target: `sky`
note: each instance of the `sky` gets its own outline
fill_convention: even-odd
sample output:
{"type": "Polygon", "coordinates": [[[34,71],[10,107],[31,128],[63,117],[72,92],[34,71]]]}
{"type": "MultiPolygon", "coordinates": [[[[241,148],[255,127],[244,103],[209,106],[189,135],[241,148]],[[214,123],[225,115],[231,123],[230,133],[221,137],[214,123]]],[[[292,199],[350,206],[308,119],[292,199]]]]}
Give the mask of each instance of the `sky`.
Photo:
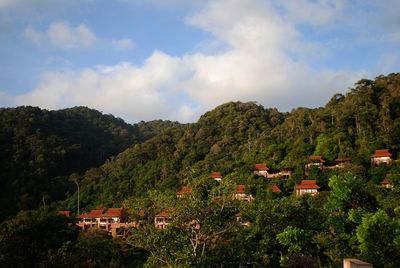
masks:
{"type": "Polygon", "coordinates": [[[182,122],[195,122],[203,113],[229,101],[254,101],[266,107],[275,107],[284,112],[297,107],[317,107],[325,105],[335,93],[346,93],[361,78],[374,79],[377,75],[400,72],[400,1],[392,0],[158,0],[0,0],[0,107],[12,107],[30,105],[52,110],[78,106],[86,106],[121,118],[130,123],[159,119],[176,120],[182,122]]]}

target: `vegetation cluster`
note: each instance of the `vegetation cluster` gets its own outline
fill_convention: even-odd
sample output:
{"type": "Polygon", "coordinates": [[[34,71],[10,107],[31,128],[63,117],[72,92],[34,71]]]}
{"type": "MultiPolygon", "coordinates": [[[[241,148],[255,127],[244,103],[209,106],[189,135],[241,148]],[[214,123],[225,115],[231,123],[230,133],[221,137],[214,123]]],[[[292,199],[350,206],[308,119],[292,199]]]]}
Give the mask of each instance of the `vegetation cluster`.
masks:
{"type": "MultiPolygon", "coordinates": [[[[147,140],[129,140],[134,144],[115,157],[105,156],[103,165],[87,169],[77,169],[68,177],[80,185],[80,204],[86,211],[100,206],[107,207],[125,206],[132,220],[141,220],[141,227],[130,229],[130,235],[121,241],[109,240],[117,249],[114,255],[107,253],[110,248],[95,247],[100,250],[92,255],[100,258],[102,249],[110,256],[101,266],[127,266],[131,263],[150,267],[341,267],[343,257],[355,257],[374,264],[374,267],[400,267],[400,165],[397,155],[400,149],[400,74],[391,74],[371,80],[360,80],[346,95],[336,94],[323,108],[298,108],[284,114],[273,108],[266,109],[254,102],[232,102],[224,104],[205,114],[196,123],[184,125],[169,123],[158,129],[153,137],[147,140]],[[351,158],[352,162],[339,169],[304,168],[310,155],[321,155],[331,167],[337,158],[351,158]],[[265,163],[274,172],[289,168],[293,174],[287,179],[268,179],[253,174],[253,166],[258,163],[265,163]],[[293,188],[303,179],[316,180],[320,188],[317,196],[304,195],[300,197],[293,195],[293,188]],[[376,149],[390,149],[394,160],[391,165],[371,166],[370,156],[376,149]],[[154,228],[154,216],[165,209],[171,210],[171,223],[163,231],[154,228]],[[246,192],[254,197],[253,202],[242,202],[231,197],[240,183],[246,186],[246,192]],[[177,199],[175,193],[183,186],[192,187],[192,194],[177,199]],[[224,178],[218,183],[208,177],[212,171],[220,171],[224,178]],[[392,183],[394,188],[382,188],[380,182],[385,179],[392,183]],[[278,185],[282,192],[277,194],[271,191],[272,184],[278,185]]],[[[38,247],[49,254],[33,261],[39,266],[47,266],[55,256],[69,256],[59,266],[80,265],[90,260],[89,266],[96,266],[96,258],[76,257],[83,242],[85,250],[91,249],[88,233],[74,234],[74,225],[63,224],[53,234],[60,237],[55,245],[44,236],[30,238],[33,232],[15,232],[18,220],[36,218],[23,211],[14,218],[2,223],[0,230],[0,264],[18,264],[24,261],[14,258],[6,242],[10,240],[16,243],[12,247],[23,250],[44,239],[38,247]],[[61,235],[72,235],[66,239],[61,235]]],[[[76,210],[77,192],[70,194],[65,200],[54,204],[60,209],[76,210]]],[[[47,232],[45,226],[37,228],[35,233],[47,232]]],[[[3,145],[7,146],[9,140],[5,135],[3,145]]],[[[37,175],[32,175],[32,181],[40,180],[37,175]]],[[[48,155],[48,161],[54,161],[55,157],[48,155]]],[[[34,258],[23,254],[21,258],[34,258]]],[[[69,181],[65,172],[64,182],[69,181]]],[[[14,149],[7,150],[14,155],[14,149]]]]}

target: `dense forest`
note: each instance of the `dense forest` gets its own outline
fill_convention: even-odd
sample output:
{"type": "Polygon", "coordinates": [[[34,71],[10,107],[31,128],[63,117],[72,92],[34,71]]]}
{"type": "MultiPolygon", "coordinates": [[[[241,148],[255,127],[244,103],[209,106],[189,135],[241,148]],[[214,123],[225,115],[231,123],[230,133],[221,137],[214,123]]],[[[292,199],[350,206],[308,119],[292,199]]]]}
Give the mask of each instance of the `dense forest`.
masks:
{"type": "Polygon", "coordinates": [[[141,122],[132,126],[111,115],[104,115],[96,110],[80,107],[55,111],[42,110],[35,107],[19,107],[17,108],[0,108],[0,181],[2,186],[0,190],[0,221],[20,210],[35,209],[66,198],[66,194],[75,191],[76,186],[69,176],[73,173],[82,173],[86,170],[100,165],[108,158],[121,152],[132,145],[145,141],[156,135],[164,129],[179,124],[174,122],[164,121],[141,122]]]}
{"type": "Polygon", "coordinates": [[[400,267],[400,163],[396,160],[400,149],[400,74],[391,74],[371,80],[364,79],[357,82],[347,94],[335,94],[323,108],[299,108],[283,113],[274,108],[265,108],[254,102],[232,102],[224,104],[205,114],[195,123],[183,125],[169,122],[143,123],[132,126],[110,116],[104,116],[92,110],[77,108],[51,112],[29,107],[2,110],[1,121],[7,131],[0,138],[3,154],[1,158],[2,178],[10,189],[19,189],[12,202],[2,196],[1,204],[23,204],[25,193],[21,185],[27,182],[45,184],[46,188],[26,187],[35,197],[32,207],[17,207],[22,210],[34,208],[43,203],[41,210],[33,212],[24,211],[2,224],[0,231],[0,265],[23,266],[29,263],[47,267],[53,266],[56,259],[59,266],[188,267],[341,267],[343,258],[352,257],[373,263],[375,267],[400,267]],[[99,233],[79,232],[70,223],[71,219],[51,214],[44,204],[53,200],[64,200],[53,204],[54,209],[69,209],[76,212],[77,192],[73,193],[71,179],[80,185],[80,206],[86,211],[98,207],[125,207],[130,215],[130,220],[141,220],[142,225],[131,230],[129,236],[122,240],[113,240],[99,233]],[[333,166],[337,158],[351,158],[351,163],[339,169],[329,168],[305,168],[311,155],[322,155],[328,167],[333,166]],[[256,163],[266,163],[273,173],[284,169],[292,172],[289,178],[267,179],[254,174],[253,169],[256,163]],[[302,179],[316,180],[320,188],[318,195],[294,196],[293,191],[302,179]],[[390,165],[371,166],[370,157],[376,149],[389,149],[394,160],[390,165]],[[154,226],[154,215],[166,209],[171,211],[172,222],[165,230],[157,230],[154,226]],[[81,113],[96,114],[105,121],[93,125],[86,120],[80,128],[73,125],[75,116],[81,113]],[[70,184],[56,197],[47,197],[50,187],[59,177],[70,184]],[[255,198],[250,202],[243,202],[232,197],[238,184],[246,185],[246,193],[255,198]],[[27,256],[11,249],[18,248],[21,252],[35,244],[39,245],[39,253],[27,256]],[[174,193],[183,186],[191,186],[192,194],[178,199],[174,193]],[[219,171],[224,176],[219,183],[209,178],[212,171],[219,171]],[[58,230],[51,233],[45,228],[47,221],[56,221],[58,230]],[[380,182],[384,179],[390,181],[394,188],[382,188],[380,182]],[[282,190],[279,194],[271,191],[273,184],[282,190]],[[31,116],[36,113],[48,114],[47,118],[31,116]],[[64,117],[55,128],[55,123],[58,116],[64,117]],[[39,239],[31,234],[45,232],[39,239]],[[15,241],[10,245],[4,241],[15,241]]]}

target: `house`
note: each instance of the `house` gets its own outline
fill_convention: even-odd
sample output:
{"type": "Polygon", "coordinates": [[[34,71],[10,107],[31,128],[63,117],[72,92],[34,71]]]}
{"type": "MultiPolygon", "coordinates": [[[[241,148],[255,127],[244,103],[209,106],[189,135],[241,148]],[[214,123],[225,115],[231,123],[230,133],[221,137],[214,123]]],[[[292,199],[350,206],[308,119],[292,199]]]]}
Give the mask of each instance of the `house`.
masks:
{"type": "Polygon", "coordinates": [[[325,161],[322,157],[323,156],[316,155],[318,156],[309,156],[308,158],[309,162],[305,166],[306,169],[309,169],[313,167],[317,167],[321,169],[323,168],[325,161]]]}
{"type": "Polygon", "coordinates": [[[177,198],[182,198],[184,196],[192,196],[192,188],[184,186],[180,189],[182,190],[177,191],[176,194],[177,198]]]}
{"type": "Polygon", "coordinates": [[[350,164],[352,159],[349,157],[345,157],[343,158],[339,158],[335,160],[336,165],[333,167],[338,168],[343,168],[345,165],[350,164]]]}
{"type": "Polygon", "coordinates": [[[77,225],[84,230],[92,228],[103,230],[110,233],[115,237],[123,234],[127,228],[132,227],[137,227],[140,222],[127,222],[127,217],[124,208],[110,208],[106,211],[102,209],[91,210],[89,213],[83,213],[78,216],[79,220],[77,225]]]}
{"type": "Polygon", "coordinates": [[[274,184],[273,184],[271,188],[271,191],[274,193],[282,193],[282,192],[278,185],[274,184]]]}
{"type": "Polygon", "coordinates": [[[364,262],[357,259],[348,258],[344,258],[346,259],[343,259],[343,268],[373,268],[373,265],[369,263],[364,262]]]}
{"type": "Polygon", "coordinates": [[[252,201],[254,199],[252,195],[245,192],[245,185],[237,185],[235,192],[233,196],[233,198],[241,201],[252,201]]]}
{"type": "Polygon", "coordinates": [[[212,172],[210,175],[210,177],[216,181],[219,181],[217,182],[221,181],[222,177],[221,173],[219,172],[212,172]]]}
{"type": "Polygon", "coordinates": [[[318,194],[318,190],[320,187],[316,184],[316,180],[302,180],[301,183],[295,186],[295,195],[297,196],[301,196],[305,194],[310,194],[313,196],[318,194]]]}
{"type": "Polygon", "coordinates": [[[165,229],[172,221],[172,212],[175,210],[172,208],[168,208],[155,215],[154,224],[156,229],[165,229]]]}
{"type": "Polygon", "coordinates": [[[377,166],[382,164],[386,164],[386,165],[390,164],[392,160],[391,158],[392,154],[389,151],[389,149],[379,149],[381,150],[376,150],[375,153],[370,156],[371,160],[371,165],[373,166],[377,166]]]}
{"type": "Polygon", "coordinates": [[[60,215],[63,215],[67,217],[70,217],[71,215],[71,211],[69,210],[61,210],[63,211],[58,211],[59,216],[60,215]]]}
{"type": "Polygon", "coordinates": [[[255,164],[254,171],[254,173],[255,175],[267,177],[269,169],[266,164],[255,164]]]}
{"type": "Polygon", "coordinates": [[[245,227],[249,227],[251,225],[250,221],[246,220],[248,221],[243,220],[242,217],[241,213],[237,213],[235,214],[236,220],[241,226],[245,227]]]}
{"type": "Polygon", "coordinates": [[[394,188],[394,187],[393,183],[386,178],[384,179],[380,182],[381,187],[384,188],[390,189],[394,188]]]}
{"type": "Polygon", "coordinates": [[[78,216],[79,219],[78,226],[85,230],[85,229],[92,228],[98,228],[101,226],[99,225],[101,217],[104,212],[104,211],[102,208],[101,210],[97,209],[98,210],[92,210],[88,213],[83,213],[79,215],[78,216]]]}

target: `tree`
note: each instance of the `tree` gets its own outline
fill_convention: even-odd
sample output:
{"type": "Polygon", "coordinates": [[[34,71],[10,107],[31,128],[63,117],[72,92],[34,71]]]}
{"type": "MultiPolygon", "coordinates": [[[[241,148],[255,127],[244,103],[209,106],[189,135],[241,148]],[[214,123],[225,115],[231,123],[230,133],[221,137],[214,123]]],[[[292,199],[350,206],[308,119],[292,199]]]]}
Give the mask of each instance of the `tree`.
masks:
{"type": "Polygon", "coordinates": [[[377,267],[399,267],[400,263],[400,246],[398,242],[400,238],[400,220],[391,218],[382,210],[380,210],[375,213],[370,213],[364,216],[361,223],[358,227],[356,232],[359,243],[360,256],[365,260],[371,262],[377,267]]]}

